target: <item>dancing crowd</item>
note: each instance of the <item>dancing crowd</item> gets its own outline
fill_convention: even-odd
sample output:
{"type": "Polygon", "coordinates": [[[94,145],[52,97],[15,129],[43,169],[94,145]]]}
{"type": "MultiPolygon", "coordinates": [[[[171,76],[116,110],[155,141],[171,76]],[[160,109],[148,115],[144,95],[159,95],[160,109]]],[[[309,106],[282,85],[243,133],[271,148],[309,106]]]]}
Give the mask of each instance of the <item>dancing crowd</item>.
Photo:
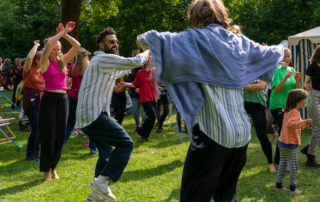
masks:
{"type": "Polygon", "coordinates": [[[320,46],[314,52],[306,72],[303,91],[300,81],[303,75],[290,66],[292,55],[290,49],[277,45],[258,44],[244,36],[239,26],[232,24],[222,0],[196,0],[189,6],[188,19],[192,28],[178,33],[150,31],[137,36],[137,45],[143,51],[135,50],[129,58],[119,56],[119,41],[113,28],[108,27],[97,35],[95,43],[98,47],[90,61],[90,52],[81,46],[79,42],[68,34],[74,29],[75,23],[59,24],[57,34],[45,40],[45,47],[39,52],[40,41],[36,40],[26,59],[21,63],[21,59],[17,58],[14,67],[7,58],[0,66],[4,90],[9,90],[11,76],[13,80],[13,95],[12,102],[20,108],[20,101],[16,100],[17,88],[20,82],[24,82],[22,109],[28,117],[32,128],[28,141],[26,161],[40,161],[40,168],[45,180],[59,179],[56,168],[61,156],[63,147],[68,141],[71,133],[75,129],[84,133],[89,139],[90,155],[99,155],[93,180],[89,185],[92,191],[88,196],[87,201],[117,201],[110,188],[110,183],[118,181],[127,165],[135,143],[122,125],[127,109],[131,107],[136,127],[136,134],[141,142],[152,142],[151,131],[157,126],[157,133],[165,132],[163,124],[170,111],[170,106],[177,111],[177,131],[189,134],[191,141],[186,157],[182,177],[180,201],[201,202],[209,202],[212,198],[216,201],[238,201],[236,188],[238,179],[247,159],[247,149],[251,136],[251,120],[268,164],[269,172],[277,172],[275,190],[299,195],[303,191],[296,189],[298,171],[297,148],[300,144],[301,131],[312,124],[312,136],[308,145],[302,148],[301,152],[307,156],[306,166],[320,167],[320,163],[316,159],[316,153],[320,138],[320,120],[316,120],[320,113],[320,84],[318,80],[320,73],[320,46]],[[62,54],[60,38],[67,40],[73,46],[66,54],[62,54]],[[311,119],[302,120],[299,111],[307,105],[311,119]],[[290,190],[283,187],[284,176],[289,169],[290,190]],[[274,159],[272,153],[272,143],[276,139],[277,143],[274,159]],[[142,121],[140,121],[140,103],[142,107],[142,121]],[[181,127],[182,117],[186,127],[181,127]],[[111,117],[111,106],[115,118],[111,117]],[[270,141],[267,134],[273,134],[270,141]],[[280,164],[277,171],[274,164],[280,164]]]}

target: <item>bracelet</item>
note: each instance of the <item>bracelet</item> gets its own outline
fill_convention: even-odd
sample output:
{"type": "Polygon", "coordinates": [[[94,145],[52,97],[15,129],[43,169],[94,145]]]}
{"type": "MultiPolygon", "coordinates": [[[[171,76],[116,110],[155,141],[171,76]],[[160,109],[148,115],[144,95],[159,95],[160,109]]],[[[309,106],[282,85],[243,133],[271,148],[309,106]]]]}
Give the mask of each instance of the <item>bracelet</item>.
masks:
{"type": "Polygon", "coordinates": [[[128,83],[127,85],[127,82],[125,86],[127,87],[128,83]]]}
{"type": "Polygon", "coordinates": [[[68,38],[66,40],[68,41],[71,37],[69,35],[68,38]]]}
{"type": "Polygon", "coordinates": [[[114,88],[117,88],[117,85],[115,85],[114,88]]]}
{"type": "Polygon", "coordinates": [[[249,84],[249,88],[251,88],[251,84],[249,84]]]}

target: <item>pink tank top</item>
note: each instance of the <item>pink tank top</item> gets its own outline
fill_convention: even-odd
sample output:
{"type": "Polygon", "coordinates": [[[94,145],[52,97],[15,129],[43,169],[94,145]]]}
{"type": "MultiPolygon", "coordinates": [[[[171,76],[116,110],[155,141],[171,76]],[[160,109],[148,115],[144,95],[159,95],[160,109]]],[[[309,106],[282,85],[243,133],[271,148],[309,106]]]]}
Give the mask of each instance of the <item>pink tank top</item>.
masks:
{"type": "Polygon", "coordinates": [[[59,90],[57,89],[67,90],[66,81],[66,72],[61,73],[58,68],[58,62],[56,61],[51,61],[49,58],[49,66],[47,70],[47,71],[42,74],[44,78],[45,82],[45,91],[52,90],[59,90]]]}

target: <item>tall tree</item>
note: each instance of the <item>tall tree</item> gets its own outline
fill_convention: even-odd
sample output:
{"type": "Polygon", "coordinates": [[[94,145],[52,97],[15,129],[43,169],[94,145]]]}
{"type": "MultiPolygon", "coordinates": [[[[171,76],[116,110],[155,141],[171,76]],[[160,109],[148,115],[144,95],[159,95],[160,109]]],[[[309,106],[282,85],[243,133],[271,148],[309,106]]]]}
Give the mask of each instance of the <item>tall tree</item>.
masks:
{"type": "MultiPolygon", "coordinates": [[[[68,23],[66,22],[72,21],[76,23],[75,27],[73,31],[68,34],[77,40],[78,40],[79,36],[79,24],[80,20],[81,10],[82,1],[80,0],[62,0],[62,22],[64,26],[68,23]]],[[[62,48],[62,52],[65,53],[69,51],[71,47],[70,43],[63,39],[61,39],[62,48]]]]}

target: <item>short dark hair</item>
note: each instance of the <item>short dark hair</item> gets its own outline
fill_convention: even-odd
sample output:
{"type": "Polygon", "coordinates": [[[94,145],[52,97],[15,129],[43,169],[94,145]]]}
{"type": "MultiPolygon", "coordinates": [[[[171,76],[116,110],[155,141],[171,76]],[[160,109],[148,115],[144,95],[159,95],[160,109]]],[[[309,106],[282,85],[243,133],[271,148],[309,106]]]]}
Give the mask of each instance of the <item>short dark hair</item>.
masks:
{"type": "Polygon", "coordinates": [[[98,34],[100,35],[97,35],[96,40],[97,45],[99,46],[99,43],[104,39],[106,35],[116,35],[116,33],[112,27],[107,27],[107,28],[103,30],[103,31],[98,34]]]}
{"type": "Polygon", "coordinates": [[[284,112],[288,112],[293,109],[296,108],[297,104],[301,101],[307,98],[308,96],[308,92],[302,89],[292,89],[294,90],[289,91],[287,98],[286,105],[284,111],[284,112]]]}

